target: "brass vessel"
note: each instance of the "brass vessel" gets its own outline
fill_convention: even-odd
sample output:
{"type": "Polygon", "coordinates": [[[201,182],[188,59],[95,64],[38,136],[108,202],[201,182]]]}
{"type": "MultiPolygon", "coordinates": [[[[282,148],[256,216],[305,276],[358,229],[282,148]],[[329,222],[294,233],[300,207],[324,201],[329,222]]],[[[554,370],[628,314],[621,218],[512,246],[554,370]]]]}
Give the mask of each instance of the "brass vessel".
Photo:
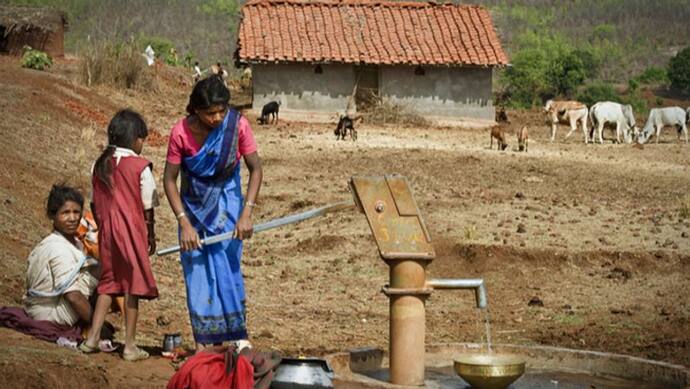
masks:
{"type": "Polygon", "coordinates": [[[459,358],[454,361],[454,367],[457,374],[475,389],[504,389],[524,374],[525,368],[525,361],[513,355],[489,354],[469,354],[459,358]]]}

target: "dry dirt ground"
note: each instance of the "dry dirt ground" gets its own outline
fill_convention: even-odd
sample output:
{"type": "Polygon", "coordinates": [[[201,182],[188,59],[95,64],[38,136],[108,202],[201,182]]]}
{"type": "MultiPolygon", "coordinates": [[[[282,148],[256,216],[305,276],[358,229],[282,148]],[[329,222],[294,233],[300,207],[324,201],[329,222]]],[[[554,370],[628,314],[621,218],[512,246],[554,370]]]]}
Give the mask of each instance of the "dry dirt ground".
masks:
{"type": "MultiPolygon", "coordinates": [[[[515,153],[513,136],[507,151],[488,150],[488,131],[439,128],[406,128],[360,125],[358,142],[336,141],[330,125],[282,122],[274,126],[253,126],[266,172],[255,223],[350,198],[346,181],[353,175],[403,174],[408,178],[438,254],[428,269],[431,277],[483,277],[487,285],[494,343],[540,344],[622,353],[690,366],[690,163],[690,146],[677,143],[674,132],[667,129],[661,143],[642,148],[612,144],[584,146],[579,135],[563,141],[565,130],[561,126],[556,143],[549,143],[543,116],[536,112],[511,112],[514,126],[529,125],[531,136],[528,153],[515,153]]],[[[0,56],[0,148],[0,305],[19,305],[24,291],[25,261],[29,251],[50,231],[43,207],[51,183],[62,180],[87,187],[89,167],[105,141],[105,123],[118,108],[129,106],[142,112],[155,132],[143,153],[153,161],[160,190],[167,131],[183,113],[189,88],[171,69],[159,69],[160,88],[155,92],[113,90],[105,87],[85,88],[78,81],[77,60],[61,60],[49,73],[20,69],[17,58],[0,56]]],[[[258,349],[281,351],[285,356],[320,355],[355,347],[378,346],[387,350],[388,300],[379,290],[387,281],[387,267],[380,258],[364,216],[351,210],[261,233],[246,243],[243,265],[248,297],[248,317],[252,341],[258,349]]],[[[0,376],[14,387],[163,387],[175,370],[169,361],[159,356],[162,334],[180,330],[188,347],[192,344],[181,271],[175,256],[151,259],[161,298],[140,304],[139,342],[154,353],[152,359],[132,365],[112,353],[87,356],[0,328],[0,376]]],[[[427,302],[427,342],[484,341],[483,316],[474,307],[471,292],[436,292],[427,302]]],[[[163,196],[157,212],[159,248],[176,244],[176,223],[163,196]]],[[[121,328],[121,318],[112,315],[109,320],[121,328]]]]}

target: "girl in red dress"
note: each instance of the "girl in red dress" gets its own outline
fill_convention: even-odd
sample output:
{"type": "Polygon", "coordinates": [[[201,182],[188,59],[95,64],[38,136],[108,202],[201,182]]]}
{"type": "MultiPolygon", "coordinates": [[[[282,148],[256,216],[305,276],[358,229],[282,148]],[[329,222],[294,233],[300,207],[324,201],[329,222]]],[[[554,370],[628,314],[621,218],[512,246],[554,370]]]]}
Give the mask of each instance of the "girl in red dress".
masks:
{"type": "Polygon", "coordinates": [[[108,126],[108,145],[95,163],[92,180],[93,190],[92,209],[99,227],[98,239],[100,258],[103,270],[98,287],[98,297],[88,338],[79,347],[84,353],[97,352],[100,331],[114,296],[125,296],[125,317],[126,329],[123,359],[130,361],[146,359],[149,354],[136,346],[135,339],[139,299],[152,299],[159,296],[148,255],[155,253],[154,214],[153,207],[157,205],[157,200],[151,162],[140,156],[148,130],[142,116],[132,110],[122,110],[115,115],[108,126]]]}

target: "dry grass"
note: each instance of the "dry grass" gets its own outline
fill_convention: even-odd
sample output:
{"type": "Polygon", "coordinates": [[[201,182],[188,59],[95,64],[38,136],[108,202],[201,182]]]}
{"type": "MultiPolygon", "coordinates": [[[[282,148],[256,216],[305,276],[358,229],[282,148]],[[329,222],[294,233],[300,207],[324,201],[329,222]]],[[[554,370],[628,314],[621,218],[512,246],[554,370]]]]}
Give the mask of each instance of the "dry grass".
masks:
{"type": "Polygon", "coordinates": [[[145,59],[140,51],[133,42],[120,44],[104,43],[90,43],[81,54],[82,58],[80,69],[82,82],[88,86],[99,85],[107,85],[124,89],[133,89],[154,91],[158,89],[158,85],[153,68],[146,65],[145,59]]]}
{"type": "Polygon", "coordinates": [[[679,201],[679,208],[678,206],[679,217],[683,219],[687,219],[690,218],[690,195],[686,195],[680,198],[679,201]]]}
{"type": "Polygon", "coordinates": [[[478,234],[477,229],[475,225],[464,226],[464,237],[466,241],[473,241],[478,238],[478,234]]]}
{"type": "Polygon", "coordinates": [[[370,103],[367,107],[362,110],[361,114],[367,123],[376,125],[395,124],[410,127],[426,127],[431,125],[430,121],[410,107],[400,104],[396,104],[384,98],[372,93],[367,99],[370,103]]]}

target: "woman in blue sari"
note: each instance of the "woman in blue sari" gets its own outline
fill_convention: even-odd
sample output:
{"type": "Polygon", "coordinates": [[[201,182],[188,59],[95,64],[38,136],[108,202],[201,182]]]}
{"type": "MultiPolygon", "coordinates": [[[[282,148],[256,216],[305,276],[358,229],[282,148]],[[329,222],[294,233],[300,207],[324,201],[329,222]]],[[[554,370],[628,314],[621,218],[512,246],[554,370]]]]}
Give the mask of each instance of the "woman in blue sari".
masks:
{"type": "Polygon", "coordinates": [[[262,181],[262,169],[261,162],[249,123],[239,112],[229,107],[230,93],[220,78],[213,76],[198,82],[191,93],[187,109],[188,115],[172,127],[164,174],[164,187],[169,202],[178,221],[182,263],[186,286],[188,307],[192,328],[197,346],[247,339],[244,283],[240,267],[243,239],[251,238],[253,230],[252,214],[262,181]],[[204,246],[200,246],[200,239],[234,230],[235,239],[204,246]],[[241,196],[240,158],[245,160],[249,175],[246,197],[241,196]],[[177,178],[182,174],[182,184],[178,191],[177,178]]]}

